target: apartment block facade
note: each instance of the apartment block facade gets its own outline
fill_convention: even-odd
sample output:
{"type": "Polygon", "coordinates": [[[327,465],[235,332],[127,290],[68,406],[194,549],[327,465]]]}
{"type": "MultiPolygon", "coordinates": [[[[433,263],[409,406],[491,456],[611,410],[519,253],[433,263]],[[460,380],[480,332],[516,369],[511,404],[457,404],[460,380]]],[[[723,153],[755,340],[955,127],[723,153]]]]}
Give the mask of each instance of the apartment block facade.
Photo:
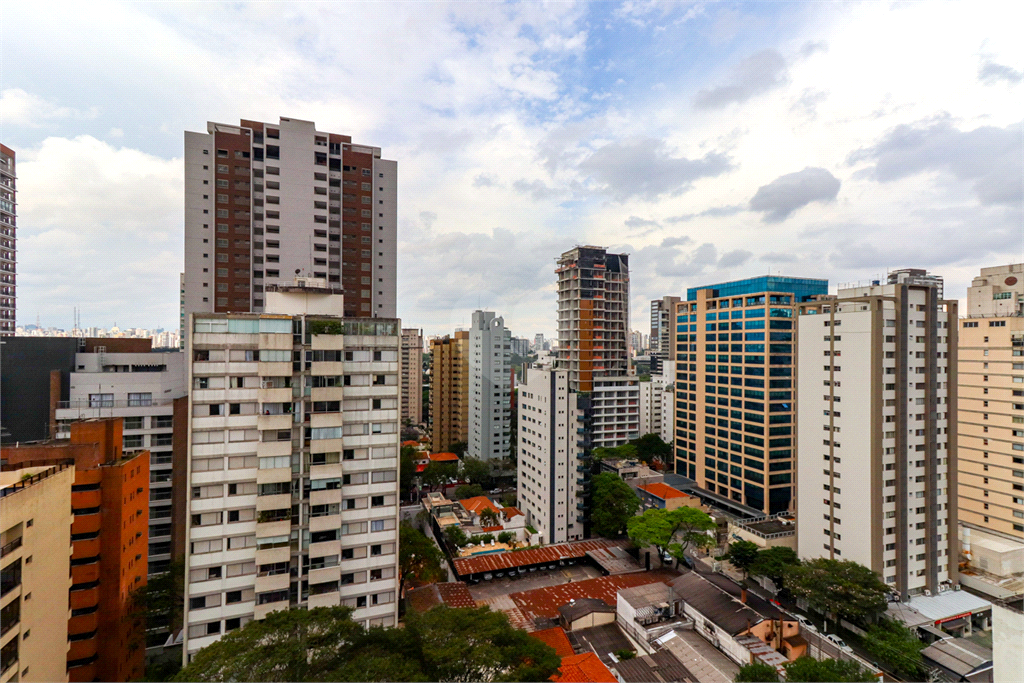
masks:
{"type": "Polygon", "coordinates": [[[503,318],[491,312],[477,310],[472,315],[472,324],[469,335],[469,436],[466,452],[468,456],[487,461],[499,467],[509,455],[511,415],[511,332],[505,327],[503,318]]]}
{"type": "Polygon", "coordinates": [[[676,347],[673,337],[674,329],[674,319],[676,306],[680,301],[680,297],[672,296],[666,296],[660,299],[652,300],[650,304],[650,355],[657,355],[663,359],[671,360],[675,359],[676,347]]]}
{"type": "MultiPolygon", "coordinates": [[[[148,573],[152,575],[166,572],[173,557],[182,558],[184,551],[185,460],[180,456],[174,469],[175,441],[179,442],[178,450],[183,456],[187,437],[187,402],[185,384],[185,354],[180,352],[133,352],[117,351],[118,346],[112,343],[109,347],[100,339],[91,339],[75,357],[75,370],[69,374],[69,393],[56,409],[57,430],[55,438],[69,438],[72,423],[79,420],[103,417],[123,417],[123,449],[131,451],[144,449],[150,452],[148,573]]],[[[148,346],[149,340],[139,340],[138,346],[148,346]]]]}
{"type": "Polygon", "coordinates": [[[795,318],[798,303],[828,292],[826,280],[767,276],[688,289],[686,301],[676,304],[676,341],[675,428],[676,472],[696,480],[701,488],[770,515],[792,509],[795,481],[794,418],[795,318]]]}
{"type": "Polygon", "coordinates": [[[409,420],[414,426],[423,422],[423,340],[422,329],[402,329],[401,364],[401,418],[403,423],[409,420]]]}
{"type": "Polygon", "coordinates": [[[798,322],[798,508],[800,521],[797,531],[798,553],[805,558],[821,557],[854,561],[872,569],[903,598],[928,591],[934,594],[957,582],[958,551],[957,542],[957,302],[943,300],[942,280],[921,270],[909,269],[891,272],[886,282],[838,290],[839,295],[801,304],[798,322]]]}
{"type": "Polygon", "coordinates": [[[671,444],[673,440],[674,423],[673,414],[674,399],[675,365],[673,361],[664,361],[663,374],[652,374],[650,380],[639,382],[639,428],[638,432],[640,436],[653,433],[658,435],[667,443],[671,444]]]}
{"type": "Polygon", "coordinates": [[[17,253],[17,193],[16,152],[0,143],[0,336],[14,336],[16,323],[17,253]]]}
{"type": "Polygon", "coordinates": [[[0,681],[68,681],[67,655],[69,650],[68,625],[71,615],[68,598],[72,583],[71,572],[72,487],[75,476],[74,462],[64,462],[52,465],[4,467],[0,475],[0,500],[4,509],[0,537],[0,656],[0,681]]]}
{"type": "Polygon", "coordinates": [[[1024,536],[1024,263],[984,269],[967,292],[967,317],[959,320],[959,409],[958,413],[959,459],[959,522],[965,526],[988,532],[1020,543],[1024,536]]]}
{"type": "Polygon", "coordinates": [[[277,124],[243,120],[237,126],[209,122],[205,133],[185,132],[185,269],[183,277],[182,310],[183,323],[191,313],[264,311],[266,286],[290,283],[296,275],[325,279],[329,287],[345,294],[346,317],[396,317],[397,162],[383,159],[379,148],[352,143],[350,136],[318,131],[313,122],[282,118],[277,124]]]}
{"type": "Polygon", "coordinates": [[[589,481],[591,465],[590,450],[583,447],[585,429],[583,411],[576,405],[580,395],[569,388],[569,370],[535,366],[526,368],[518,391],[517,480],[517,501],[529,524],[538,529],[547,544],[583,539],[588,524],[586,487],[589,481]]]}
{"type": "Polygon", "coordinates": [[[353,619],[367,626],[395,626],[397,617],[398,455],[400,425],[400,320],[380,318],[342,318],[343,299],[323,280],[270,288],[264,314],[193,314],[189,350],[190,393],[188,546],[186,566],[185,658],[251,620],[280,609],[343,605],[354,608],[353,619]]]}
{"type": "Polygon", "coordinates": [[[570,387],[573,391],[591,392],[598,378],[626,375],[629,371],[629,361],[627,337],[629,329],[629,277],[628,254],[608,254],[605,248],[590,246],[580,246],[563,253],[557,262],[558,294],[558,357],[569,372],[570,387]]]}
{"type": "Polygon", "coordinates": [[[454,335],[430,339],[431,365],[430,409],[432,450],[436,452],[446,451],[453,443],[469,443],[469,383],[470,335],[468,331],[456,331],[454,335]]]}
{"type": "MultiPolygon", "coordinates": [[[[68,643],[66,669],[69,682],[138,680],[144,674],[145,636],[144,616],[133,608],[132,594],[147,584],[149,454],[146,450],[124,451],[122,440],[122,418],[96,418],[71,423],[69,439],[2,448],[2,456],[6,467],[35,467],[74,463],[74,479],[71,491],[71,585],[65,603],[71,610],[66,632],[68,643]]],[[[63,553],[64,546],[50,550],[63,553]]]]}

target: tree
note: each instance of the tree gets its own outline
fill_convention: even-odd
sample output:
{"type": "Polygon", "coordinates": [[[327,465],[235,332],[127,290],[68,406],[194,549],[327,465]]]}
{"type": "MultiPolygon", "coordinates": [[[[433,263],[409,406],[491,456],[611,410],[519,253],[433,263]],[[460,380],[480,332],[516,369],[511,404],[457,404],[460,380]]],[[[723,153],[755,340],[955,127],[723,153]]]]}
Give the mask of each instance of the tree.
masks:
{"type": "Polygon", "coordinates": [[[131,593],[131,602],[127,618],[133,620],[141,617],[145,619],[145,628],[132,628],[132,637],[143,647],[152,644],[143,642],[147,632],[159,630],[161,642],[166,639],[167,631],[172,631],[182,625],[184,598],[184,559],[177,559],[170,562],[166,572],[150,577],[146,584],[131,593]]]}
{"type": "Polygon", "coordinates": [[[516,533],[509,531],[502,531],[497,536],[497,542],[506,544],[510,545],[515,542],[516,538],[516,533]]]}
{"type": "Polygon", "coordinates": [[[456,465],[452,463],[445,463],[431,462],[426,468],[422,475],[422,481],[432,488],[436,486],[442,486],[446,484],[451,480],[456,479],[458,474],[456,465]]]}
{"type": "Polygon", "coordinates": [[[786,567],[799,565],[800,561],[795,551],[789,547],[781,546],[775,546],[758,552],[755,560],[749,568],[749,572],[755,575],[766,576],[781,587],[784,582],[786,567]]]}
{"type": "Polygon", "coordinates": [[[753,542],[742,540],[730,544],[728,551],[726,555],[732,565],[745,572],[749,571],[750,567],[756,561],[759,551],[759,547],[753,542]]]}
{"type": "Polygon", "coordinates": [[[818,558],[799,565],[792,565],[785,568],[783,578],[787,588],[793,595],[806,599],[812,608],[853,621],[865,623],[886,609],[889,589],[871,570],[855,562],[818,558]]]}
{"type": "Polygon", "coordinates": [[[507,492],[501,497],[501,502],[504,507],[515,507],[517,503],[517,497],[515,492],[507,492]]]}
{"type": "Polygon", "coordinates": [[[493,484],[493,478],[491,474],[491,467],[489,463],[477,458],[467,457],[462,460],[461,465],[461,471],[462,479],[472,484],[476,484],[485,489],[490,489],[493,484]]]}
{"type": "Polygon", "coordinates": [[[897,676],[907,680],[918,680],[925,674],[921,652],[925,645],[910,629],[893,620],[883,619],[879,624],[870,626],[867,630],[867,635],[862,638],[862,644],[865,650],[876,658],[889,664],[894,670],[897,676]]]}
{"type": "Polygon", "coordinates": [[[448,575],[444,564],[446,559],[433,541],[419,530],[406,522],[400,524],[399,545],[400,595],[404,595],[406,585],[411,582],[422,584],[446,580],[448,575]]]}
{"type": "Polygon", "coordinates": [[[779,679],[778,674],[775,668],[769,665],[760,662],[757,662],[741,667],[734,681],[737,683],[776,683],[779,679]]]}
{"type": "Polygon", "coordinates": [[[339,658],[363,629],[349,618],[352,610],[346,606],[305,610],[285,610],[272,612],[263,619],[251,621],[244,627],[231,632],[198,652],[190,664],[182,669],[174,679],[180,681],[306,681],[323,679],[344,660],[339,658]]]}
{"type": "Polygon", "coordinates": [[[456,487],[454,495],[455,500],[460,500],[485,495],[484,491],[479,484],[465,484],[456,487]]]}
{"type": "Polygon", "coordinates": [[[672,445],[664,442],[659,434],[653,433],[649,433],[628,443],[636,447],[636,457],[646,464],[650,464],[655,459],[665,462],[669,462],[672,455],[672,445]]]}
{"type": "Polygon", "coordinates": [[[715,538],[706,533],[717,528],[716,522],[700,509],[688,507],[682,507],[674,510],[652,509],[645,511],[643,515],[629,519],[627,526],[627,532],[631,540],[640,547],[655,545],[662,554],[667,552],[674,557],[681,560],[689,547],[707,548],[715,545],[715,538]]]}
{"type": "Polygon", "coordinates": [[[459,441],[449,444],[448,448],[449,452],[456,454],[461,460],[466,452],[468,447],[468,443],[459,441]]]}
{"type": "Polygon", "coordinates": [[[866,683],[876,680],[871,671],[862,668],[856,661],[827,659],[821,660],[816,660],[808,656],[803,656],[784,665],[787,681],[794,683],[832,683],[862,682],[866,683]]]}
{"type": "Polygon", "coordinates": [[[400,493],[403,497],[408,495],[413,486],[414,480],[416,473],[416,462],[417,450],[413,447],[409,446],[401,447],[400,456],[400,493]]]}
{"type": "Polygon", "coordinates": [[[625,532],[627,523],[640,507],[641,502],[631,487],[613,473],[607,472],[596,475],[592,480],[593,506],[591,514],[592,532],[607,538],[618,538],[625,532]]]}
{"type": "Polygon", "coordinates": [[[446,528],[444,532],[445,539],[455,551],[467,544],[469,539],[459,525],[453,525],[446,528]]]}
{"type": "Polygon", "coordinates": [[[617,447],[597,447],[592,450],[592,456],[595,461],[607,459],[623,459],[628,460],[637,458],[637,449],[635,445],[629,444],[625,444],[617,447]]]}
{"type": "Polygon", "coordinates": [[[511,626],[503,612],[491,612],[487,607],[454,609],[441,605],[423,614],[413,613],[406,617],[405,628],[373,628],[365,630],[350,619],[351,609],[341,607],[278,611],[236,630],[199,652],[174,680],[189,681],[519,681],[547,680],[559,670],[560,660],[551,647],[511,626]]]}
{"type": "Polygon", "coordinates": [[[499,524],[501,520],[499,515],[493,508],[487,507],[481,510],[479,514],[481,524],[487,526],[494,526],[499,524]]]}

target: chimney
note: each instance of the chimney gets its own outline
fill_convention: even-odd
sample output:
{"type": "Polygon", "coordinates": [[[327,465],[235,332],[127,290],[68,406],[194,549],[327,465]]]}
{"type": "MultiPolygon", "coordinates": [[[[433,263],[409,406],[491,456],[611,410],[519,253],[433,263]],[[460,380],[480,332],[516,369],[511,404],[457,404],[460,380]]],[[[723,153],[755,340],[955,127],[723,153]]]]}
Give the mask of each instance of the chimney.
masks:
{"type": "Polygon", "coordinates": [[[740,599],[741,603],[746,604],[747,602],[747,590],[744,586],[741,590],[741,594],[740,599]]]}

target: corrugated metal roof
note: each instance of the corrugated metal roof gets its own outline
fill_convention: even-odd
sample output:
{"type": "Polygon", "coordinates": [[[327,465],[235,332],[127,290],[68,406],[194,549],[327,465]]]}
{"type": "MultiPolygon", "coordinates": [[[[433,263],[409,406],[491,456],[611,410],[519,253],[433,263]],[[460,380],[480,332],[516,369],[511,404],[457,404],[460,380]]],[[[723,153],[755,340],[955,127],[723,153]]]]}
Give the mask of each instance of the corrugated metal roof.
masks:
{"type": "Polygon", "coordinates": [[[982,669],[992,664],[992,652],[974,642],[963,639],[947,639],[935,642],[921,651],[923,656],[960,675],[965,676],[978,669],[982,669]]]}
{"type": "Polygon", "coordinates": [[[936,621],[949,618],[964,613],[980,611],[991,608],[992,603],[968,592],[950,590],[930,597],[920,596],[915,596],[907,603],[913,609],[931,621],[936,621]]]}
{"type": "Polygon", "coordinates": [[[583,557],[587,551],[628,544],[630,541],[620,541],[596,539],[502,553],[468,558],[457,558],[453,560],[454,569],[459,576],[504,570],[516,567],[522,567],[541,564],[556,563],[561,559],[583,557]]]}

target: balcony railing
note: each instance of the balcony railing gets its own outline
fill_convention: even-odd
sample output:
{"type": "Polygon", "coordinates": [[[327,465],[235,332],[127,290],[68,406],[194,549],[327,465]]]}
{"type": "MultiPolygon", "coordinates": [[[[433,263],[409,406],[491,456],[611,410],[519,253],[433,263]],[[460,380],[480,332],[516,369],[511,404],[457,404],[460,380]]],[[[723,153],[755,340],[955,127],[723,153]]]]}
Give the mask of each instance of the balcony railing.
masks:
{"type": "Polygon", "coordinates": [[[174,400],[169,398],[154,398],[150,399],[120,399],[116,400],[104,399],[82,399],[58,402],[57,409],[84,409],[142,407],[172,405],[174,400]]]}

